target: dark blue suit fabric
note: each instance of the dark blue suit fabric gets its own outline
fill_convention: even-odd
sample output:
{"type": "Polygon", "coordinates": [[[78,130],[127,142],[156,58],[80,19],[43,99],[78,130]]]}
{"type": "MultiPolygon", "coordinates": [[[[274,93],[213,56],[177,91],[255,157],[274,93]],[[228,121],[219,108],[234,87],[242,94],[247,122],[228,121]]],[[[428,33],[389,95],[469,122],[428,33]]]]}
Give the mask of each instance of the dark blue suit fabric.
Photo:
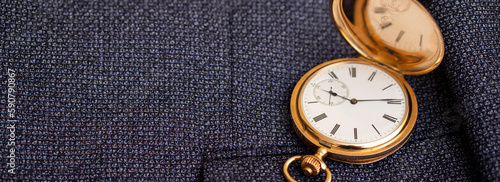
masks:
{"type": "MultiPolygon", "coordinates": [[[[283,181],[282,166],[289,157],[314,153],[298,137],[293,129],[289,105],[292,90],[303,74],[317,65],[334,59],[360,56],[341,36],[330,19],[328,0],[314,1],[267,0],[173,1],[65,1],[1,0],[0,5],[0,156],[0,181],[20,180],[145,181],[283,181]],[[8,109],[8,70],[15,71],[15,116],[11,118],[8,109]],[[12,122],[7,120],[15,118],[15,146],[9,145],[12,122]],[[9,173],[11,148],[15,150],[15,174],[9,173]]],[[[446,53],[441,65],[436,70],[424,75],[405,77],[414,90],[419,102],[419,116],[411,138],[400,150],[380,162],[364,165],[354,165],[325,160],[336,181],[495,181],[500,179],[500,93],[500,30],[500,3],[496,0],[429,0],[421,2],[435,18],[444,36],[446,53]]],[[[300,165],[293,163],[291,174],[301,181],[321,181],[326,176],[306,177],[300,173],[300,165]]]]}

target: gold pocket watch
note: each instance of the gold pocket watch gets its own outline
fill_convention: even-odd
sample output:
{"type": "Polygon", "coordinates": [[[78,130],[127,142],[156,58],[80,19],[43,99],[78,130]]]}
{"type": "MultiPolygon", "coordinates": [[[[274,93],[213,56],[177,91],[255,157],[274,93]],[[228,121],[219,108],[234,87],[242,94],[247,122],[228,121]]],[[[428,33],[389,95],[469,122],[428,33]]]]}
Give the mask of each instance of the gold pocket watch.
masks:
{"type": "Polygon", "coordinates": [[[417,101],[413,91],[402,75],[424,74],[433,70],[440,64],[444,54],[444,45],[442,36],[438,26],[432,17],[421,4],[415,0],[330,0],[330,7],[331,17],[344,38],[360,53],[361,57],[337,59],[318,65],[306,73],[297,84],[293,92],[291,100],[291,111],[296,132],[309,147],[317,151],[315,155],[295,156],[287,160],[284,166],[284,173],[287,180],[294,181],[288,171],[289,165],[294,161],[302,161],[301,166],[305,175],[316,175],[324,171],[327,176],[327,181],[331,181],[331,173],[323,161],[325,157],[338,161],[355,164],[363,164],[370,163],[383,159],[397,150],[407,141],[415,124],[417,116],[417,101]]]}

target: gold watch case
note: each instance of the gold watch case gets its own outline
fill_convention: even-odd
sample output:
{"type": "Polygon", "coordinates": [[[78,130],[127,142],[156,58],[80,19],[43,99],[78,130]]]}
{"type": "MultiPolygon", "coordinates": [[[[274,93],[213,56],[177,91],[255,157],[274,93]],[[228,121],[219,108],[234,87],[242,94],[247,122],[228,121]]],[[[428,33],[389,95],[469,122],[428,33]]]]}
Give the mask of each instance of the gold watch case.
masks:
{"type": "MultiPolygon", "coordinates": [[[[432,17],[422,5],[417,0],[330,0],[330,6],[331,18],[343,37],[360,53],[361,57],[357,58],[346,58],[333,60],[319,65],[307,72],[298,82],[293,92],[290,106],[296,132],[309,147],[318,152],[314,155],[298,156],[290,158],[285,164],[284,169],[285,177],[290,181],[294,181],[288,172],[288,166],[294,161],[298,160],[302,161],[302,167],[306,175],[316,175],[320,172],[327,172],[327,181],[331,178],[331,174],[323,161],[325,157],[338,161],[355,164],[363,164],[375,162],[384,158],[398,150],[409,138],[417,118],[417,101],[414,92],[403,76],[424,74],[433,70],[439,65],[444,55],[444,43],[439,28],[432,17]],[[334,140],[315,130],[307,121],[303,113],[300,99],[306,83],[316,74],[330,65],[341,63],[364,63],[384,71],[394,78],[402,87],[406,98],[406,112],[401,124],[393,133],[381,139],[372,142],[362,143],[347,143],[334,140]],[[376,3],[385,4],[389,8],[395,8],[384,13],[394,16],[395,21],[407,5],[413,7],[402,17],[414,17],[429,26],[418,30],[422,31],[412,43],[417,44],[416,51],[409,50],[397,40],[402,36],[397,35],[395,43],[385,40],[377,33],[382,28],[374,26],[369,21],[375,22],[379,20],[369,19],[377,16],[384,20],[383,9],[376,6],[376,3]],[[426,48],[433,50],[422,51],[426,48]],[[427,39],[423,42],[424,35],[427,39]],[[371,14],[369,10],[376,12],[371,14]]],[[[391,28],[401,28],[400,34],[406,28],[405,24],[399,25],[394,23],[391,28]]]]}
{"type": "Polygon", "coordinates": [[[363,58],[346,58],[329,61],[319,65],[307,72],[299,81],[293,92],[290,106],[296,132],[305,143],[311,148],[315,150],[319,148],[327,148],[327,157],[331,159],[343,162],[357,164],[363,164],[377,161],[389,155],[401,147],[408,139],[415,124],[417,113],[417,103],[415,95],[409,84],[404,79],[401,75],[393,71],[373,63],[363,58]],[[358,63],[367,64],[377,68],[387,73],[396,80],[403,90],[405,95],[407,112],[405,114],[399,127],[391,134],[383,138],[373,142],[363,143],[348,143],[335,140],[328,137],[315,130],[306,119],[301,108],[303,103],[300,98],[304,89],[305,85],[313,76],[329,66],[333,64],[341,64],[343,63],[358,63]]]}
{"type": "MultiPolygon", "coordinates": [[[[406,75],[418,75],[427,73],[435,69],[442,61],[444,54],[444,42],[439,28],[432,17],[422,5],[417,0],[330,0],[330,7],[331,17],[338,30],[347,41],[354,48],[366,59],[380,63],[401,74],[406,75]],[[413,12],[406,13],[408,17],[421,20],[417,23],[426,23],[423,25],[414,25],[414,20],[406,20],[409,24],[399,25],[398,29],[417,29],[421,26],[427,26],[427,29],[421,29],[420,40],[415,40],[415,45],[433,45],[433,50],[428,52],[424,51],[408,51],[389,44],[382,39],[377,33],[378,27],[370,26],[369,5],[385,1],[389,1],[393,4],[405,2],[406,3],[411,3],[412,7],[415,7],[413,12]],[[431,35],[435,38],[428,42],[422,42],[423,35],[431,35]],[[412,24],[415,27],[404,27],[412,24]]],[[[392,16],[400,16],[402,13],[395,12],[392,16]]],[[[379,19],[383,19],[390,16],[383,16],[379,19]]],[[[398,25],[392,23],[391,28],[398,25]]]]}

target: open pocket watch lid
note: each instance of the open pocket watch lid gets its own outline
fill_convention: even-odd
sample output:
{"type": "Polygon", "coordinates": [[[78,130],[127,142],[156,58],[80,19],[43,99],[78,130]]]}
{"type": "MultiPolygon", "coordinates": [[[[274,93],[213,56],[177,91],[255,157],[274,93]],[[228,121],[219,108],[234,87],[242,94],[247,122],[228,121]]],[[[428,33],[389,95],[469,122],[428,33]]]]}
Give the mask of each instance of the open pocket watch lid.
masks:
{"type": "Polygon", "coordinates": [[[424,74],[433,70],[440,64],[444,54],[444,44],[442,36],[438,26],[430,14],[420,3],[415,0],[330,0],[330,7],[332,19],[345,39],[365,58],[379,62],[404,75],[415,75],[424,74]]]}

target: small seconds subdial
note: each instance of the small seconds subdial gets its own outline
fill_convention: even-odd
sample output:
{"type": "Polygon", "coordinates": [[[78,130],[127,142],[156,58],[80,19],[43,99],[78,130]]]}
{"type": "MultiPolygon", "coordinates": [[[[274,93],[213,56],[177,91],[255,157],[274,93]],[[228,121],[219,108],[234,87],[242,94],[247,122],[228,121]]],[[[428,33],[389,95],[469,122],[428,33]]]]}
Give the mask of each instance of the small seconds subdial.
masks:
{"type": "Polygon", "coordinates": [[[345,98],[349,96],[348,87],[344,83],[336,79],[327,79],[322,81],[321,81],[314,86],[314,95],[318,102],[323,103],[321,104],[329,105],[331,106],[340,104],[346,101],[346,99],[345,98]]]}

